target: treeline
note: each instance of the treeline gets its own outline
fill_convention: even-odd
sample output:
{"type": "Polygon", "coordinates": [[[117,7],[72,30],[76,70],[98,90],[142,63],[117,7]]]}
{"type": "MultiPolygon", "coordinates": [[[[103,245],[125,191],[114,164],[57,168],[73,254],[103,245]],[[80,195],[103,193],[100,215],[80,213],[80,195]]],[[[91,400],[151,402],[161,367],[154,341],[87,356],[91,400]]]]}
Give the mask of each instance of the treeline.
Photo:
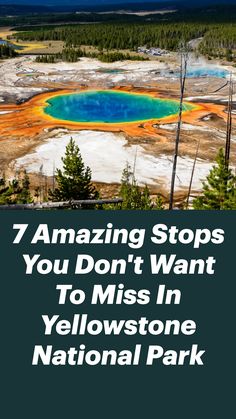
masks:
{"type": "Polygon", "coordinates": [[[64,48],[61,53],[45,55],[41,55],[36,57],[36,62],[41,63],[53,63],[61,61],[70,62],[77,62],[82,57],[95,58],[103,62],[108,63],[112,63],[117,61],[130,60],[134,60],[145,61],[149,59],[138,55],[134,55],[129,53],[124,53],[116,51],[117,52],[89,52],[84,49],[78,48],[64,48]]]}
{"type": "Polygon", "coordinates": [[[203,54],[213,58],[226,58],[230,61],[236,57],[236,25],[226,25],[219,28],[213,28],[208,30],[199,46],[199,51],[203,54]]]}
{"type": "MultiPolygon", "coordinates": [[[[178,48],[180,40],[187,42],[193,39],[199,38],[203,38],[199,48],[200,53],[213,57],[227,58],[234,59],[234,50],[236,50],[236,27],[232,24],[225,25],[219,24],[210,25],[200,24],[186,24],[182,23],[168,24],[150,24],[142,25],[130,24],[118,24],[114,25],[108,24],[86,25],[52,27],[48,28],[46,27],[26,32],[16,33],[17,40],[28,41],[63,41],[67,48],[81,48],[81,46],[91,46],[102,52],[109,52],[113,50],[127,50],[136,51],[139,46],[156,47],[175,52],[178,48]],[[228,51],[232,51],[231,55],[228,51]]],[[[102,55],[104,57],[98,57],[103,61],[112,62],[114,57],[102,55]]],[[[84,51],[82,56],[86,56],[84,51]]],[[[131,57],[135,60],[135,55],[131,57]]],[[[131,59],[127,56],[125,59],[131,59]]]]}
{"type": "MultiPolygon", "coordinates": [[[[105,55],[104,51],[109,52],[113,50],[131,50],[136,51],[139,46],[156,47],[172,51],[178,50],[180,40],[187,42],[194,39],[203,37],[199,47],[199,52],[206,56],[223,58],[234,59],[234,50],[236,50],[236,25],[231,24],[225,25],[218,24],[214,25],[186,24],[181,23],[171,24],[166,23],[158,25],[153,24],[137,25],[120,24],[114,25],[107,24],[89,25],[68,26],[49,28],[43,28],[26,32],[19,33],[15,36],[22,41],[63,41],[67,48],[81,48],[81,46],[92,46],[104,54],[98,57],[98,53],[87,53],[83,50],[80,51],[81,56],[89,56],[98,58],[102,61],[111,62],[115,60],[113,55],[105,55]]],[[[131,59],[128,55],[126,58],[121,57],[117,59],[131,59]]],[[[135,60],[135,55],[131,57],[135,60]]]]}
{"type": "MultiPolygon", "coordinates": [[[[11,17],[7,16],[0,16],[0,26],[18,26],[21,31],[23,26],[40,25],[68,24],[91,23],[109,22],[116,23],[127,23],[138,22],[143,23],[146,19],[140,16],[124,14],[124,15],[112,13],[108,14],[88,13],[50,13],[46,14],[38,14],[30,15],[26,14],[21,16],[17,16],[11,17]]],[[[159,21],[159,17],[162,15],[157,15],[157,19],[153,19],[159,21]]],[[[25,27],[22,29],[25,30],[25,27]]]]}
{"type": "Polygon", "coordinates": [[[55,55],[50,54],[48,55],[43,55],[37,56],[35,61],[38,63],[44,63],[51,64],[56,62],[56,60],[55,55]]]}
{"type": "Polygon", "coordinates": [[[92,46],[101,51],[122,50],[137,50],[138,46],[146,45],[149,47],[157,47],[169,50],[177,50],[180,40],[188,41],[204,36],[208,28],[206,25],[196,24],[183,24],[161,24],[160,25],[152,24],[139,25],[135,24],[121,24],[113,25],[109,24],[83,25],[43,28],[36,30],[18,33],[16,34],[17,40],[28,41],[63,41],[67,47],[71,47],[92,46]]]}
{"type": "Polygon", "coordinates": [[[41,63],[54,63],[60,61],[71,62],[75,62],[79,61],[80,57],[84,56],[83,52],[81,49],[69,48],[64,48],[62,52],[60,53],[55,54],[41,55],[36,57],[36,62],[41,63]]]}
{"type": "Polygon", "coordinates": [[[91,58],[95,58],[105,63],[112,63],[118,61],[130,60],[135,61],[146,61],[150,59],[139,55],[129,54],[131,53],[125,53],[118,51],[114,52],[106,52],[108,53],[102,52],[98,53],[94,52],[92,53],[88,53],[84,56],[91,58]]]}
{"type": "Polygon", "coordinates": [[[18,55],[16,51],[10,46],[6,44],[2,45],[0,45],[0,59],[12,58],[17,56],[18,55]]]}

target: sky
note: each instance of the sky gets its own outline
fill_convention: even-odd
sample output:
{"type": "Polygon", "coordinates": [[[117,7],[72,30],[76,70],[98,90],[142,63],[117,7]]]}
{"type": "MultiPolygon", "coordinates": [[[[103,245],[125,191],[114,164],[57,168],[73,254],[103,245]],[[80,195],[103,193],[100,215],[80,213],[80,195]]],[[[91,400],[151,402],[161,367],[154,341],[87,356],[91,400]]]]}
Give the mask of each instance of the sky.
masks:
{"type": "MultiPolygon", "coordinates": [[[[121,3],[123,4],[128,3],[126,4],[135,3],[139,3],[143,5],[144,8],[145,4],[145,0],[127,0],[128,1],[122,0],[71,0],[68,2],[68,0],[0,0],[0,4],[38,4],[42,5],[59,4],[63,4],[65,5],[69,3],[71,5],[75,4],[77,5],[81,5],[88,4],[86,5],[113,4],[117,4],[121,3]]],[[[171,2],[176,0],[146,0],[149,3],[158,3],[171,2]]],[[[181,2],[181,0],[176,1],[181,2]]]]}
{"type": "MultiPolygon", "coordinates": [[[[123,3],[121,4],[141,3],[143,10],[145,7],[145,2],[156,3],[162,3],[166,2],[175,3],[180,3],[187,0],[130,0],[124,1],[126,0],[68,0],[53,0],[0,0],[0,4],[18,4],[43,5],[47,6],[54,5],[89,5],[116,4],[123,3]]],[[[232,4],[236,2],[236,0],[206,0],[205,4],[210,3],[232,4]]]]}

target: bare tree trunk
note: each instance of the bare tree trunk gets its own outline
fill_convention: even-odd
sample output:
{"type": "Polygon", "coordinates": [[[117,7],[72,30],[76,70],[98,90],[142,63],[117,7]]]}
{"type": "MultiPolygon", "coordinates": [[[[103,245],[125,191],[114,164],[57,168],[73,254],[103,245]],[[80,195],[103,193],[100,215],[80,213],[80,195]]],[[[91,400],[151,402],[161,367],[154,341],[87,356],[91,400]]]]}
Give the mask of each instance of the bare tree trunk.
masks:
{"type": "Polygon", "coordinates": [[[234,88],[232,78],[232,73],[231,73],[229,85],[229,90],[228,109],[227,128],[226,133],[226,137],[225,156],[225,165],[227,169],[229,168],[230,154],[231,147],[232,127],[232,114],[233,102],[233,98],[234,88]]]}
{"type": "Polygon", "coordinates": [[[43,163],[40,167],[39,171],[40,173],[40,189],[39,191],[40,203],[44,202],[43,201],[43,163]]]}
{"type": "Polygon", "coordinates": [[[46,201],[48,197],[48,182],[47,175],[45,175],[45,186],[44,197],[44,201],[46,201]]]}
{"type": "Polygon", "coordinates": [[[93,200],[74,200],[62,202],[46,202],[42,203],[24,204],[1,205],[0,206],[0,210],[27,210],[50,209],[63,209],[69,208],[69,209],[73,208],[78,210],[83,208],[84,206],[95,205],[99,205],[112,204],[117,205],[123,202],[123,199],[119,198],[115,198],[117,199],[93,200]]]}
{"type": "Polygon", "coordinates": [[[197,159],[198,158],[198,154],[201,140],[199,138],[196,150],[196,152],[193,165],[190,181],[188,193],[186,203],[186,209],[190,208],[189,207],[189,202],[191,194],[192,189],[192,185],[195,171],[197,159]]]}
{"type": "Polygon", "coordinates": [[[52,190],[54,193],[55,189],[55,160],[53,163],[53,169],[52,184],[52,190]]]}
{"type": "Polygon", "coordinates": [[[136,167],[137,161],[137,157],[138,147],[136,147],[134,162],[133,169],[132,184],[133,187],[135,183],[135,181],[136,167]]]}
{"type": "Polygon", "coordinates": [[[180,47],[181,64],[180,73],[180,100],[178,120],[176,136],[174,156],[172,170],[171,184],[170,193],[169,210],[173,210],[174,196],[175,184],[177,164],[179,147],[180,138],[182,121],[183,107],[183,102],[184,98],[185,86],[187,73],[188,55],[189,57],[188,49],[185,44],[180,47]]]}

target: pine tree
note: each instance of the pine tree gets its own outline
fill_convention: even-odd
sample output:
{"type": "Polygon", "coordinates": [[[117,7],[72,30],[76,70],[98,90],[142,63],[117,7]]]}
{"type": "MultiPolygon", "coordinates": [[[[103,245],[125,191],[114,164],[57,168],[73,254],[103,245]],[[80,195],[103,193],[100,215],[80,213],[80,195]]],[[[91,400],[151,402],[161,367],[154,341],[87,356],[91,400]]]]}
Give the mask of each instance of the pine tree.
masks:
{"type": "Polygon", "coordinates": [[[220,149],[218,155],[216,159],[217,164],[213,166],[207,178],[206,182],[203,182],[203,194],[195,199],[193,202],[193,206],[195,210],[219,210],[236,209],[236,178],[233,174],[231,169],[226,167],[225,161],[225,157],[223,149],[220,149]]]}
{"type": "Polygon", "coordinates": [[[7,188],[5,177],[4,176],[0,178],[0,205],[4,205],[6,203],[5,196],[7,189],[8,191],[8,186],[7,188]]]}
{"type": "Polygon", "coordinates": [[[10,181],[6,181],[4,177],[0,179],[0,204],[2,205],[25,204],[33,202],[30,192],[30,183],[28,175],[24,171],[24,176],[22,179],[19,174],[17,177],[10,181]]]}
{"type": "Polygon", "coordinates": [[[57,169],[55,177],[56,178],[57,188],[53,191],[49,191],[49,196],[54,202],[73,200],[79,200],[98,199],[98,193],[96,189],[93,185],[91,181],[91,170],[89,167],[85,167],[79,148],[75,143],[73,139],[71,138],[69,143],[66,148],[66,152],[64,157],[62,157],[63,166],[63,170],[57,169]]]}
{"type": "Polygon", "coordinates": [[[133,173],[129,164],[127,164],[122,174],[121,184],[120,191],[119,195],[123,198],[122,209],[125,210],[150,210],[153,206],[150,197],[150,192],[148,187],[146,185],[143,191],[141,189],[138,185],[133,173]]]}
{"type": "Polygon", "coordinates": [[[20,186],[20,182],[18,178],[16,180],[16,178],[11,181],[7,181],[3,178],[1,181],[0,200],[0,204],[3,205],[9,204],[8,205],[17,203],[17,197],[20,191],[21,191],[20,186]]]}
{"type": "Polygon", "coordinates": [[[236,210],[236,183],[235,181],[235,186],[234,188],[229,195],[228,199],[225,204],[225,208],[223,209],[228,210],[236,210]]]}
{"type": "Polygon", "coordinates": [[[164,206],[163,200],[161,196],[159,194],[156,199],[155,205],[155,209],[158,210],[163,210],[165,209],[164,206]]]}
{"type": "Polygon", "coordinates": [[[152,209],[153,205],[150,196],[150,191],[146,184],[142,193],[141,191],[141,209],[144,210],[148,210],[152,209]]]}
{"type": "Polygon", "coordinates": [[[21,187],[18,194],[17,198],[17,203],[22,204],[32,203],[33,201],[30,191],[30,184],[29,177],[25,171],[24,174],[22,181],[21,179],[21,187]]]}

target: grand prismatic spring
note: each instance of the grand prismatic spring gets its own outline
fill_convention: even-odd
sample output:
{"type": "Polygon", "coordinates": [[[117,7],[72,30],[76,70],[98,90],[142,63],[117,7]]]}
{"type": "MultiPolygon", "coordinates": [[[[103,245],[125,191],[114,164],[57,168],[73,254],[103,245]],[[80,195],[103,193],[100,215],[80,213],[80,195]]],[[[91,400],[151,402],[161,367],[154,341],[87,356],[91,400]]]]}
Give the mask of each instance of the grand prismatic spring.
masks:
{"type": "MultiPolygon", "coordinates": [[[[10,134],[18,137],[30,135],[34,137],[48,129],[52,129],[62,125],[67,129],[79,130],[86,129],[101,130],[113,132],[122,132],[132,137],[144,137],[157,135],[157,129],[155,124],[177,122],[178,118],[179,106],[178,98],[169,98],[153,89],[148,90],[142,89],[136,89],[128,86],[101,90],[81,88],[42,93],[20,104],[0,105],[0,117],[1,131],[4,136],[10,134]],[[5,122],[1,123],[1,113],[5,122]]],[[[223,107],[199,103],[193,103],[185,101],[183,107],[183,121],[194,121],[207,114],[210,110],[215,109],[220,112],[223,107]]]]}
{"type": "MultiPolygon", "coordinates": [[[[178,101],[172,100],[155,98],[147,95],[113,91],[87,91],[79,93],[69,94],[55,96],[47,101],[47,105],[45,109],[45,113],[57,119],[82,123],[126,123],[140,121],[145,121],[164,118],[178,113],[179,105],[178,101]]],[[[185,102],[184,107],[185,111],[193,110],[195,106],[185,102]]]]}

